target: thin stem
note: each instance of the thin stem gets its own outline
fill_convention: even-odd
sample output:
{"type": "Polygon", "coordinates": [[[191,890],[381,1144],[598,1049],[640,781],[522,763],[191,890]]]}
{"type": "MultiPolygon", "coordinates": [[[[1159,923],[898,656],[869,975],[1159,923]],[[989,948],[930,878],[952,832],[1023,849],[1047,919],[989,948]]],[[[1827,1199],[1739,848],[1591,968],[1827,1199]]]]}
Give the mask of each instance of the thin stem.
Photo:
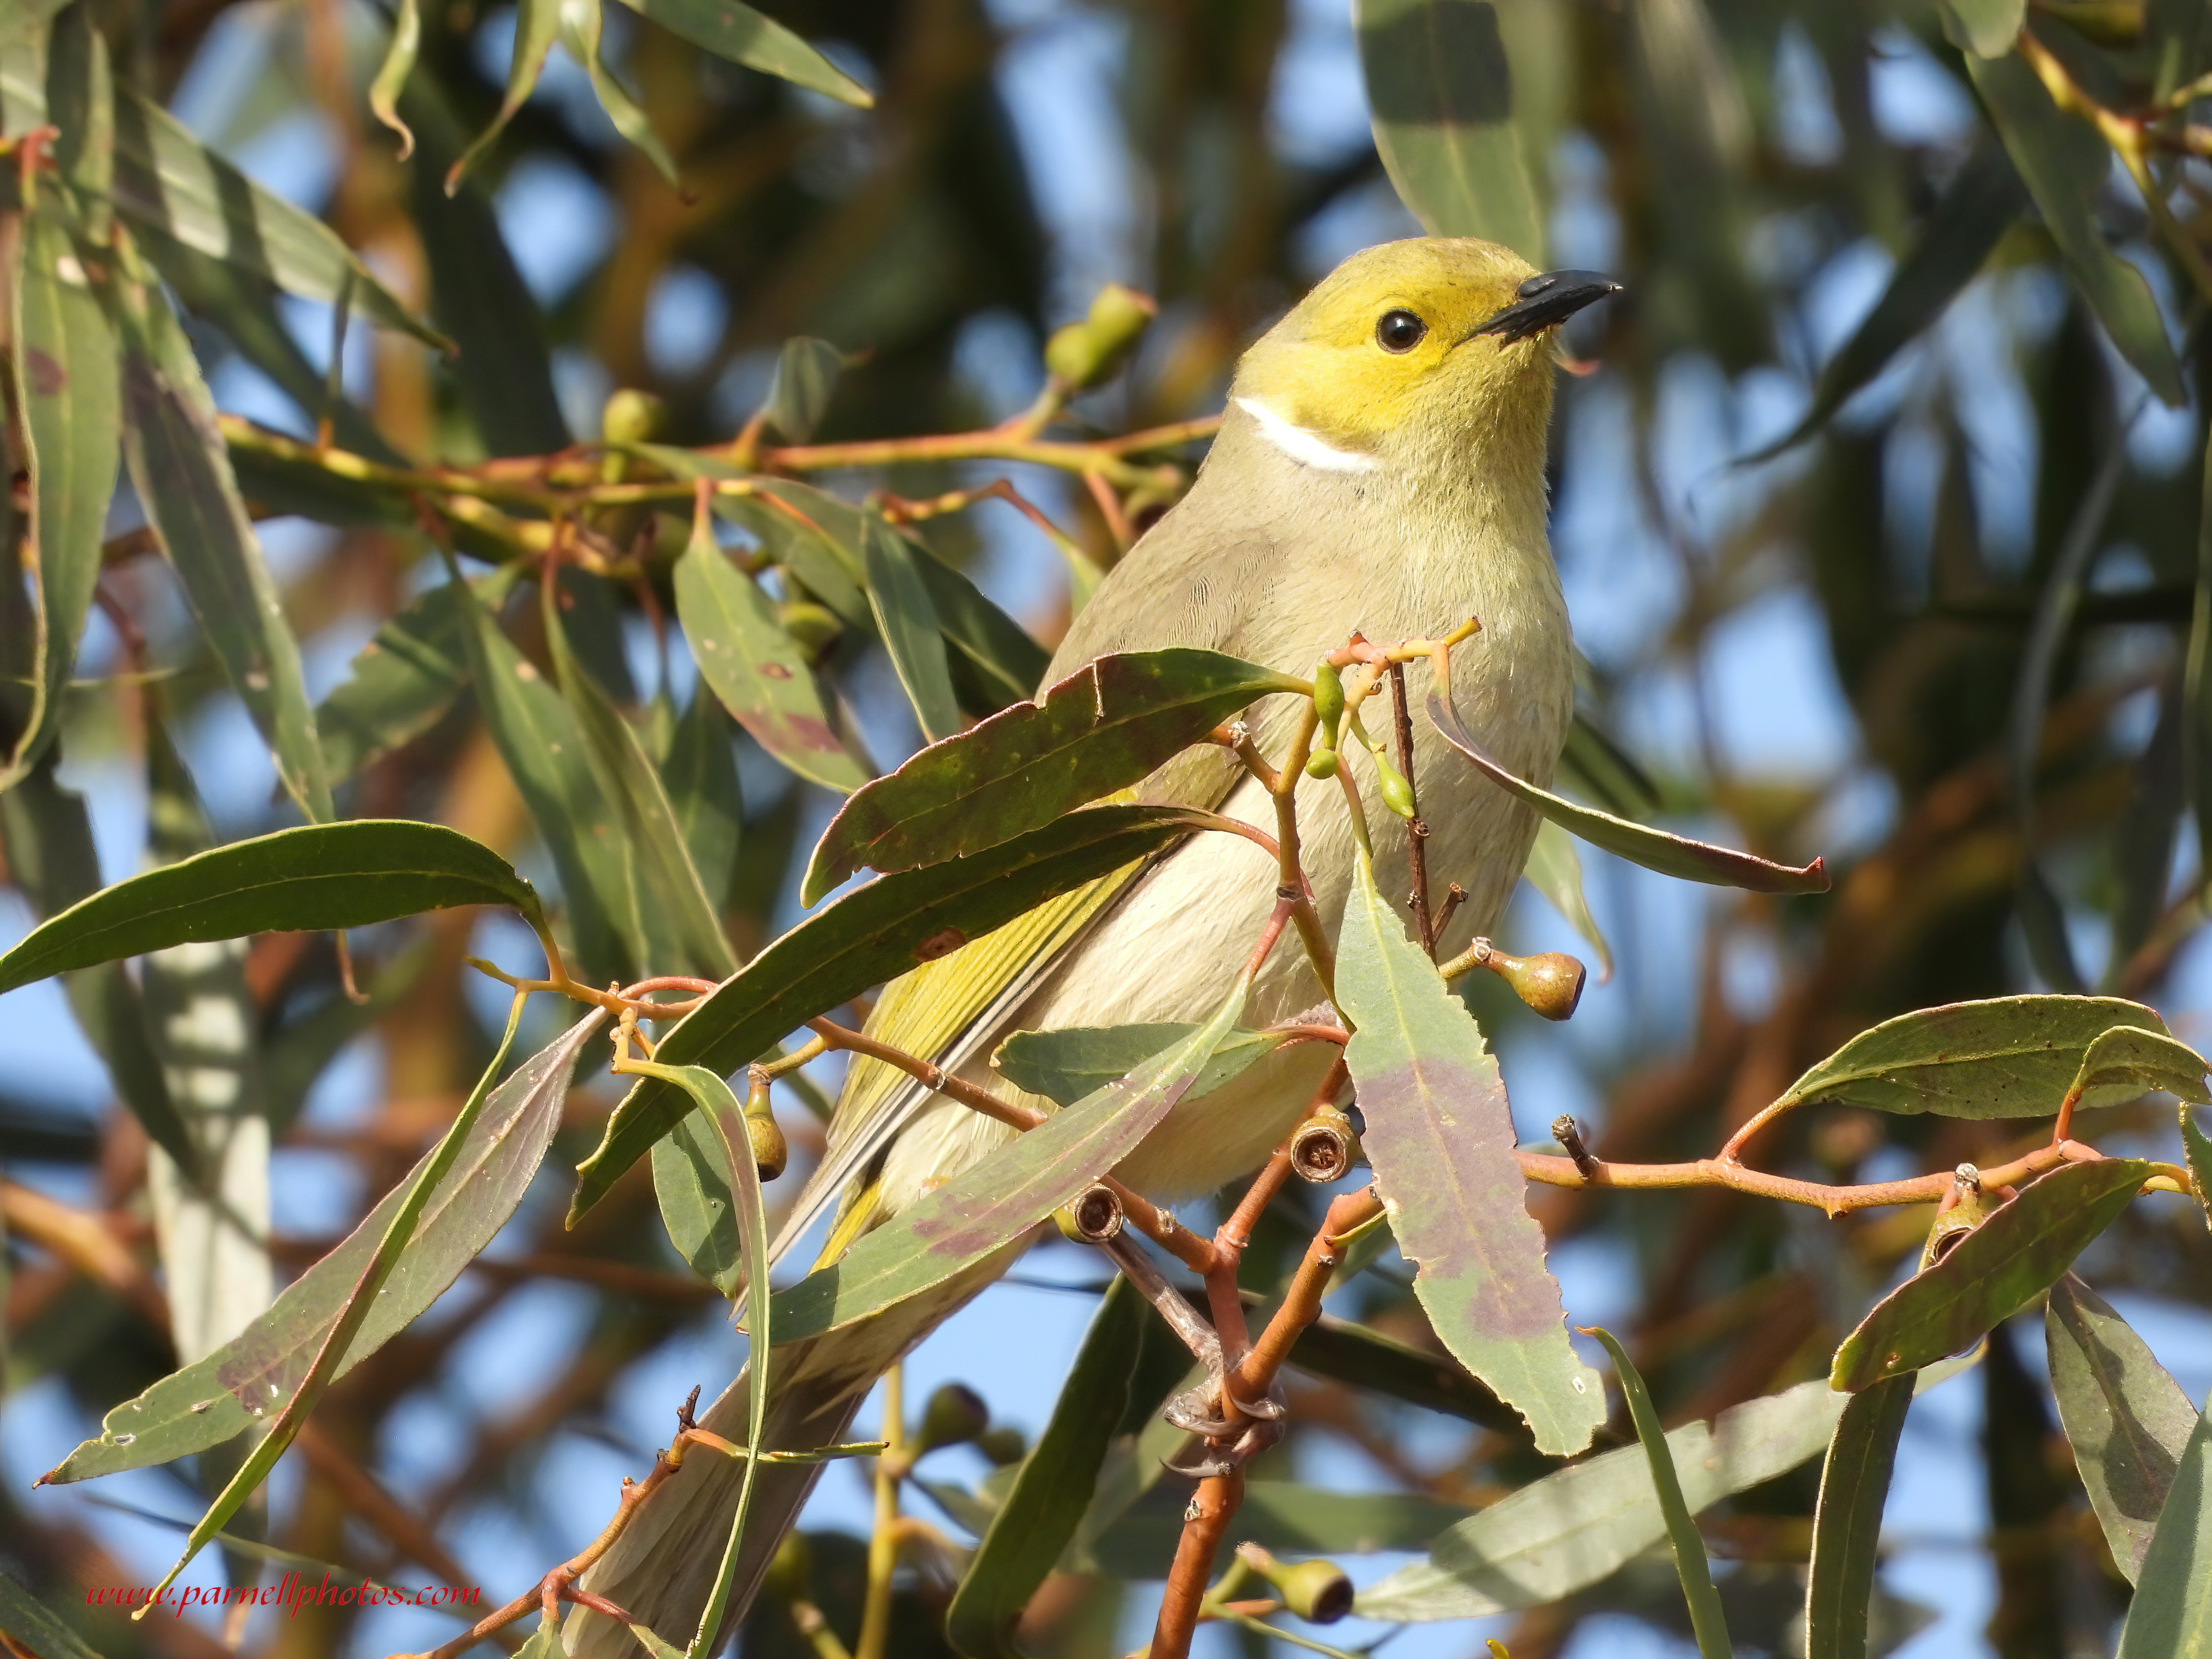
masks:
{"type": "Polygon", "coordinates": [[[884,1659],[888,1645],[893,1574],[896,1566],[899,1468],[902,1462],[904,1429],[902,1416],[902,1364],[893,1364],[884,1376],[884,1455],[878,1461],[874,1486],[874,1522],[870,1541],[867,1580],[861,1626],[853,1659],[884,1659]]]}
{"type": "Polygon", "coordinates": [[[1404,663],[1394,661],[1389,666],[1394,728],[1401,771],[1407,781],[1413,811],[1407,823],[1407,854],[1412,883],[1411,904],[1423,946],[1433,961],[1439,929],[1431,915],[1425,846],[1430,830],[1419,814],[1412,720],[1404,676],[1404,663]]]}
{"type": "Polygon", "coordinates": [[[1149,1659],[1187,1659],[1215,1554],[1241,1503],[1245,1480],[1240,1469],[1202,1480],[1185,1513],[1185,1521],[1149,1650],[1149,1659]]]}

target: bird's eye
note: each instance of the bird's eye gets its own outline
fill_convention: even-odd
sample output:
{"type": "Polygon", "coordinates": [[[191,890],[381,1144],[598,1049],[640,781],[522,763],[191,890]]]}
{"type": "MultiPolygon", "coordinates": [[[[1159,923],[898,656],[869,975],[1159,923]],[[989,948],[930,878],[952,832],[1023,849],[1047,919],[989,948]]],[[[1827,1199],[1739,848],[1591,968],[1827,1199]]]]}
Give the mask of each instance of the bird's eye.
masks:
{"type": "Polygon", "coordinates": [[[1426,336],[1427,325],[1412,311],[1401,308],[1389,311],[1378,321],[1376,332],[1376,342],[1384,349],[1397,355],[1410,351],[1426,336]]]}

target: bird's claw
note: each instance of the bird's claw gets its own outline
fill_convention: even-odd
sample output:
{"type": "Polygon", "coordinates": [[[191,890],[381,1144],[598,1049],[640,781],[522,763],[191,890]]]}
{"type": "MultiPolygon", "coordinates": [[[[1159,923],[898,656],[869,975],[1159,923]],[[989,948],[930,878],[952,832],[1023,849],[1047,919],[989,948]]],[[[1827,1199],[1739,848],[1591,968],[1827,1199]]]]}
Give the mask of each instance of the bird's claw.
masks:
{"type": "Polygon", "coordinates": [[[1166,1468],[1199,1479],[1229,1473],[1281,1439],[1288,1404],[1279,1383],[1272,1383],[1266,1395],[1249,1401],[1234,1401],[1238,1416],[1234,1421],[1216,1408],[1226,1392],[1225,1376],[1209,1380],[1172,1398],[1161,1413],[1168,1423],[1200,1438],[1202,1446],[1184,1446],[1166,1461],[1166,1468]]]}

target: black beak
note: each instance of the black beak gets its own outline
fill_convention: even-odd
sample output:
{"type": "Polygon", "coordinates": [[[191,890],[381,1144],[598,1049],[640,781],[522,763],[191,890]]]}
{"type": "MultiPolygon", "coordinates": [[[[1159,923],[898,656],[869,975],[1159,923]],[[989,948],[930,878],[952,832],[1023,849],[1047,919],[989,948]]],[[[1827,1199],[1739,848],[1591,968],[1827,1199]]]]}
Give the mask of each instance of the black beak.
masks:
{"type": "Polygon", "coordinates": [[[1516,343],[1560,324],[1590,304],[1621,291],[1624,285],[1604,275],[1589,271],[1568,270],[1543,273],[1521,284],[1516,301],[1495,313],[1468,337],[1495,335],[1504,343],[1516,343]]]}

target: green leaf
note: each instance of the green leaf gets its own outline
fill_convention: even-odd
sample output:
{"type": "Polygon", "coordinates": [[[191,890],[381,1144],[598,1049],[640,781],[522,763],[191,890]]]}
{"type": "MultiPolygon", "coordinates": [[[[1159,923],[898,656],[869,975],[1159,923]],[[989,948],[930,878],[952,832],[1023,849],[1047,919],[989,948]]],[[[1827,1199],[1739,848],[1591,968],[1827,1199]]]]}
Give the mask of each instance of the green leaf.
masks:
{"type": "Polygon", "coordinates": [[[1607,1349],[1613,1362],[1648,1465],[1702,1659],[1730,1659],[1731,1648],[1727,1625],[1711,1576],[1704,1544],[1687,1505],[1672,1453],[1644,1382],[1620,1342],[1601,1326],[1589,1330],[1607,1349]]]}
{"type": "Polygon", "coordinates": [[[743,803],[733,746],[734,727],[719,700],[702,684],[696,690],[684,714],[674,723],[667,753],[660,763],[661,776],[679,831],[714,913],[718,915],[727,907],[742,833],[743,803]]]}
{"type": "MultiPolygon", "coordinates": [[[[116,1090],[150,1139],[186,1170],[198,1170],[197,1149],[168,1090],[137,984],[118,963],[108,962],[64,975],[64,987],[78,1024],[106,1067],[116,1090]]],[[[52,919],[100,890],[100,877],[88,813],[81,797],[60,786],[54,774],[58,750],[51,749],[28,777],[0,797],[0,826],[10,877],[41,921],[52,919]]]]}
{"type": "Polygon", "coordinates": [[[565,1650],[558,1621],[544,1618],[541,1613],[539,1621],[530,1637],[517,1651],[515,1659],[563,1659],[565,1650]]]}
{"type": "Polygon", "coordinates": [[[828,408],[844,362],[837,346],[825,340],[801,337],[786,340],[781,348],[776,372],[761,412],[764,422],[790,443],[804,444],[811,438],[828,408]]]}
{"type": "Polygon", "coordinates": [[[350,928],[459,905],[497,904],[513,907],[537,930],[544,925],[535,891],[502,859],[471,838],[442,826],[404,820],[359,820],[287,830],[218,848],[110,885],[42,924],[0,959],[0,993],[49,975],[191,942],[232,939],[259,933],[350,928]]]}
{"type": "Polygon", "coordinates": [[[1773,894],[1827,891],[1831,883],[1820,858],[1798,869],[1676,836],[1574,804],[1521,780],[1488,754],[1468,732],[1445,695],[1432,688],[1425,703],[1430,718],[1445,738],[1491,781],[1577,837],[1644,867],[1684,880],[1773,894]]]}
{"type": "MultiPolygon", "coordinates": [[[[1287,1480],[1253,1480],[1224,1540],[1224,1545],[1249,1540],[1275,1553],[1334,1556],[1422,1549],[1442,1531],[1469,1517],[1468,1509],[1421,1496],[1394,1492],[1342,1492],[1320,1489],[1287,1480]]],[[[1188,1490],[1173,1483],[1155,1488],[1096,1540],[1082,1559],[1082,1569],[1133,1581],[1163,1578],[1175,1556],[1188,1490]]]]}
{"type": "MultiPolygon", "coordinates": [[[[1209,825],[1211,816],[1172,807],[1100,806],[1076,813],[1000,848],[932,870],[880,878],[823,907],[773,943],[670,1030],[656,1048],[656,1058],[666,1064],[700,1064],[723,1075],[750,1062],[803,1021],[1006,923],[1045,901],[1158,852],[1181,836],[1209,825]]],[[[611,1118],[602,1144],[582,1165],[571,1216],[580,1216],[603,1196],[616,1177],[685,1115],[681,1097],[648,1079],[635,1087],[611,1118]]]]}
{"type": "Polygon", "coordinates": [[[1577,710],[1571,720],[1565,744],[1559,758],[1557,776],[1566,787],[1580,789],[1615,815],[1645,823],[1663,805],[1656,786],[1638,763],[1589,716],[1577,710]]]}
{"type": "Polygon", "coordinates": [[[575,720],[600,797],[613,803],[620,820],[617,851],[631,879],[631,908],[640,919],[641,935],[635,944],[640,963],[659,971],[725,976],[736,971],[738,961],[691,858],[681,828],[640,734],[579,664],[568,641],[568,629],[550,587],[544,605],[545,631],[564,698],[575,720]]]}
{"type": "Polygon", "coordinates": [[[1584,891],[1581,863],[1571,837],[1559,824],[1547,821],[1540,823],[1522,875],[1594,949],[1601,967],[1601,981],[1609,980],[1614,969],[1611,949],[1589,908],[1584,891]]]}
{"type": "Polygon", "coordinates": [[[793,33],[738,0],[625,0],[647,17],[705,51],[859,108],[873,107],[873,95],[793,33]]]}
{"type": "Polygon", "coordinates": [[[2208,1224],[2212,1224],[2212,1139],[2197,1127],[2188,1103],[2185,1102],[2179,1107],[2180,1127],[2187,1164],[2197,1197],[2207,1212],[2208,1224]]]}
{"type": "Polygon", "coordinates": [[[1356,1323],[1325,1315],[1300,1334],[1288,1361],[1310,1374],[1372,1391],[1516,1437],[1525,1431],[1520,1415],[1447,1358],[1356,1323]]]}
{"type": "Polygon", "coordinates": [[[150,528],[178,575],[204,636],[270,750],[281,784],[311,820],[326,822],[334,816],[296,643],[230,466],[212,404],[185,337],[160,292],[148,286],[122,298],[124,452],[150,528]]]}
{"type": "Polygon", "coordinates": [[[426,69],[417,69],[399,103],[400,111],[418,137],[421,151],[411,168],[408,203],[428,262],[431,315],[459,348],[449,366],[464,404],[487,451],[496,456],[544,455],[567,447],[572,440],[561,412],[540,309],[514,262],[486,191],[473,180],[449,196],[442,184],[465,148],[465,138],[442,91],[426,69]]]}
{"type": "Polygon", "coordinates": [[[1526,1418],[1540,1450],[1563,1455],[1585,1448],[1607,1415],[1601,1380],[1576,1356],[1566,1334],[1559,1289],[1545,1265],[1543,1233],[1527,1211],[1510,1111],[1498,1069],[1466,1007],[1451,995],[1376,888],[1370,862],[1362,850],[1339,943],[1336,999],[1355,1030],[1345,1054],[1365,1121],[1362,1139],[1402,1254],[1418,1264],[1414,1290],[1443,1344],[1470,1372],[1526,1418]]]}
{"type": "Polygon", "coordinates": [[[2123,1317],[2070,1272],[2051,1286],[2045,1321],[2052,1391],[2078,1471],[2121,1575],[2135,1584],[2197,1416],[2187,1396],[2123,1317]]]}
{"type": "Polygon", "coordinates": [[[974,707],[980,693],[984,705],[975,711],[984,715],[1030,697],[1049,668],[1050,655],[1024,629],[982,593],[966,575],[946,562],[924,544],[908,542],[915,564],[951,655],[955,684],[967,706],[974,707]]]}
{"type": "Polygon", "coordinates": [[[676,162],[652,127],[650,120],[605,63],[602,46],[603,20],[600,0],[561,0],[559,37],[571,57],[585,66],[600,106],[617,131],[645,155],[670,185],[679,184],[676,162]]]}
{"type": "Polygon", "coordinates": [[[801,884],[801,903],[811,905],[864,866],[886,872],[915,868],[991,847],[1141,781],[1160,765],[1269,692],[1304,692],[1304,684],[1278,672],[1205,649],[1176,649],[1103,655],[1046,690],[1035,702],[1019,702],[966,732],[930,746],[850,796],[823,833],[801,884]]]}
{"type": "Polygon", "coordinates": [[[1967,1347],[2056,1281],[2081,1251],[2120,1214],[2157,1166],[2142,1159],[2112,1158],[2066,1165],[2039,1179],[1996,1210],[1945,1255],[1885,1297],[1835,1352],[1830,1384],[1838,1390],[1856,1392],[1887,1377],[1918,1369],[1967,1347]]]}
{"type": "MultiPolygon", "coordinates": [[[[1199,1028],[1194,1024],[1159,1023],[1098,1028],[1067,1027],[1045,1031],[1016,1031],[1001,1042],[992,1060],[993,1068],[1018,1087],[1066,1107],[1121,1078],[1162,1050],[1190,1036],[1199,1028]]],[[[1281,1032],[1238,1030],[1218,1044],[1190,1090],[1195,1098],[1221,1086],[1283,1043],[1281,1032]]]]}
{"type": "Polygon", "coordinates": [[[1105,1294],[1071,1368],[1042,1435],[1019,1467],[1010,1488],[993,1515],[945,1616],[945,1639],[968,1659],[1020,1659],[1012,1635],[1018,1617],[1072,1540],[1088,1507],[1109,1446],[1127,1407],[1133,1367],[1150,1310],[1133,1283],[1119,1275],[1105,1294]]]}
{"type": "Polygon", "coordinates": [[[493,143],[535,89],[547,57],[559,33],[563,0],[519,0],[507,80],[501,101],[492,120],[448,169],[443,184],[448,197],[457,194],[466,171],[493,143]]]}
{"type": "Polygon", "coordinates": [[[679,620],[704,680],[731,714],[768,751],[808,781],[845,793],[859,787],[867,777],[834,729],[812,672],[757,584],[733,566],[709,534],[696,531],[675,569],[674,587],[679,620]]]}
{"type": "Polygon", "coordinates": [[[913,546],[872,515],[865,526],[861,545],[868,599],[880,635],[927,741],[935,743],[958,734],[963,724],[951,681],[939,621],[918,569],[913,546]]]}
{"type": "MultiPolygon", "coordinates": [[[[1427,1559],[1401,1569],[1362,1591],[1354,1607],[1358,1616],[1387,1622],[1478,1618],[1555,1601],[1604,1578],[1668,1535],[1644,1450],[1636,1445],[1603,1453],[1534,1482],[1442,1534],[1431,1544],[1427,1559]]],[[[1816,1380],[1728,1409],[1711,1422],[1689,1422],[1666,1435],[1667,1445],[1680,1476],[1685,1504],[1692,1512],[1792,1470],[1822,1451],[1847,1401],[1816,1380]]]]}
{"type": "MultiPolygon", "coordinates": [[[[633,1071],[681,1090],[695,1103],[695,1117],[712,1126],[722,1141],[724,1170],[733,1176],[726,1187],[737,1209],[744,1281],[750,1286],[765,1286],[769,1280],[770,1246],[758,1173],[743,1134],[741,1108],[722,1078],[702,1067],[635,1061],[633,1071]]],[[[686,1659],[707,1659],[720,1630],[733,1586],[757,1473],[767,1448],[765,1423],[771,1383],[770,1357],[774,1340],[772,1298],[751,1297],[748,1377],[749,1421],[744,1474],[720,1566],[708,1594],[686,1659]]]]}
{"type": "Polygon", "coordinates": [[[951,1279],[1018,1237],[1126,1158],[1190,1090],[1211,1053],[1242,1013],[1249,988],[1249,975],[1240,979],[1207,1024],[1133,1072],[1004,1145],[965,1171],[945,1181],[863,1236],[839,1260],[818,1269],[774,1297],[778,1340],[790,1341],[836,1331],[951,1279]]]}
{"type": "Polygon", "coordinates": [[[0,1571],[0,1632],[34,1659],[101,1659],[99,1655],[10,1575],[0,1571]]]}
{"type": "Polygon", "coordinates": [[[418,1195],[424,1203],[406,1232],[395,1268],[347,1340],[331,1375],[333,1379],[366,1359],[434,1302],[489,1243],[520,1203],[557,1127],[576,1057],[605,1015],[595,1009],[490,1091],[479,1113],[463,1112],[459,1141],[449,1133],[332,1249],[286,1288],[269,1310],[226,1347],[162,1379],[106,1414],[100,1437],[81,1444],[44,1481],[64,1483],[161,1463],[225,1443],[264,1419],[270,1405],[295,1396],[403,1212],[418,1195]]]}
{"type": "Polygon", "coordinates": [[[651,1165],[658,1207],[672,1244],[691,1268],[726,1297],[735,1297],[745,1281],[741,1237],[731,1194],[729,1168],[723,1133],[696,1109],[652,1147],[651,1165]]]}
{"type": "Polygon", "coordinates": [[[2026,0],[1942,0],[1940,9],[1946,39],[1962,51],[1985,58],[2001,58],[2013,52],[2026,14],[2026,0]]]}
{"type": "Polygon", "coordinates": [[[436,347],[446,344],[441,336],[414,318],[325,223],[261,187],[197,139],[167,112],[125,82],[117,87],[114,205],[129,219],[148,225],[199,252],[240,266],[299,296],[336,306],[349,283],[356,311],[385,326],[403,330],[436,347]]]}
{"type": "Polygon", "coordinates": [[[414,153],[415,136],[398,112],[398,101],[415,66],[420,46],[421,29],[419,0],[398,0],[392,30],[386,54],[368,90],[368,101],[374,116],[401,139],[397,159],[404,162],[414,153]]]}
{"type": "Polygon", "coordinates": [[[463,639],[471,675],[485,724],[553,859],[561,883],[565,918],[587,982],[629,981],[640,958],[641,925],[632,907],[617,817],[600,791],[577,721],[562,697],[461,585],[457,572],[452,583],[464,619],[463,639]]]}
{"type": "Polygon", "coordinates": [[[37,208],[22,217],[9,360],[27,453],[31,511],[29,559],[36,621],[31,644],[29,709],[0,764],[0,789],[19,783],[58,731],[64,693],[100,572],[104,521],[116,479],[118,387],[115,342],[66,229],[54,212],[37,208]]]}
{"type": "Polygon", "coordinates": [[[2090,1079],[2076,1107],[2094,1107],[2133,1098],[2143,1091],[2118,1067],[2109,1083],[2084,1070],[2094,1043],[2117,1028],[2136,1029],[2162,1038],[2166,1028],[2152,1009],[2119,999],[2034,994],[1939,1006],[1902,1015],[1868,1030],[1799,1077],[1780,1098],[1790,1103],[1822,1102],[1902,1114],[1926,1112],[1978,1120],[2054,1115],[2076,1079],[2090,1079]]]}
{"type": "Polygon", "coordinates": [[[1545,220],[1515,119],[1513,70],[1495,6],[1486,0],[1355,0],[1354,16],[1376,144],[1396,192],[1431,236],[1476,236],[1503,244],[1539,267],[1544,263],[1545,220]]]}
{"type": "Polygon", "coordinates": [[[1820,429],[1858,390],[1874,380],[1899,352],[1936,321],[1979,271],[2005,232],[2020,216],[2028,201],[2027,191],[2002,144],[1987,142],[1974,150],[1930,211],[1917,240],[1898,265],[1881,297],[1851,336],[1821,369],[1810,408],[1790,434],[1746,459],[1746,464],[1765,460],[1797,445],[1820,429]]]}
{"type": "Polygon", "coordinates": [[[2206,1659],[2212,1655],[2212,1402],[2209,1402],[2185,1444],[2143,1562],[2115,1659],[2206,1659]]]}
{"type": "Polygon", "coordinates": [[[2121,354],[2166,404],[2178,407],[2185,395],[2172,347],[2144,276],[2109,246],[2096,222],[2095,199],[2109,175],[2112,152],[2088,122],[2058,109],[2033,69],[2017,52],[1989,58],[1969,52],[1964,60],[1970,77],[2081,292],[2121,354]]]}
{"type": "MultiPolygon", "coordinates": [[[[334,784],[351,776],[374,760],[416,738],[441,719],[468,682],[466,623],[457,586],[445,583],[428,589],[381,625],[371,641],[353,659],[349,677],[335,687],[314,713],[325,774],[334,784]]],[[[504,568],[477,586],[483,603],[495,605],[515,573],[504,568]]]]}
{"type": "Polygon", "coordinates": [[[1837,1423],[1824,1465],[1814,1519],[1807,1601],[1807,1659],[1867,1659],[1869,1615],[1873,1601],[1881,1523],[1899,1443],[1915,1388],[1914,1378],[1899,1375],[1850,1397],[1837,1423]]]}

